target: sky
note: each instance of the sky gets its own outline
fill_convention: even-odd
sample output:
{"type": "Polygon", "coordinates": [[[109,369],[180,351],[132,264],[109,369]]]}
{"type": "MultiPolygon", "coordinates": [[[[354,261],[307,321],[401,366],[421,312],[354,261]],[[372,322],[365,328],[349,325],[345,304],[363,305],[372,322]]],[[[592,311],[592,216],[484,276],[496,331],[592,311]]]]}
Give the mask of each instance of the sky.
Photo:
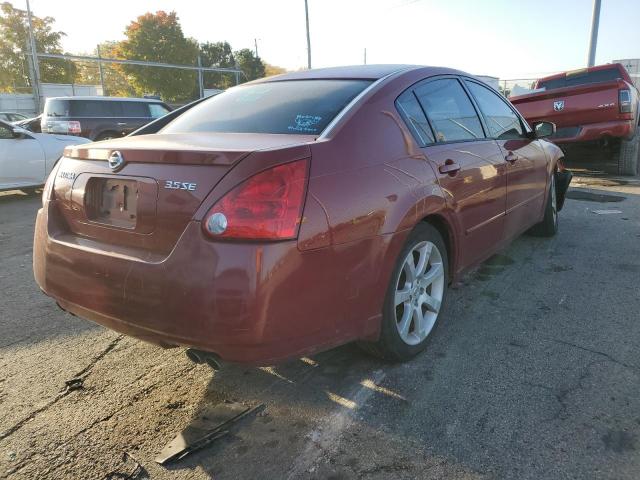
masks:
{"type": "MultiPolygon", "coordinates": [[[[586,66],[593,0],[309,0],[312,67],[362,64],[367,49],[367,63],[402,63],[447,66],[478,75],[488,75],[506,79],[535,78],[542,75],[586,66]]],[[[123,39],[125,26],[142,13],[159,10],[176,10],[185,35],[200,41],[228,41],[234,49],[253,48],[257,38],[259,56],[266,62],[290,69],[306,68],[307,56],[303,0],[182,0],[178,2],[167,0],[80,0],[30,0],[34,15],[55,17],[55,28],[66,33],[62,46],[70,53],[91,53],[99,42],[123,39]]],[[[640,58],[640,0],[602,0],[596,64],[606,63],[615,59],[640,58]]],[[[9,0],[18,8],[25,8],[24,0],[9,0]]]]}

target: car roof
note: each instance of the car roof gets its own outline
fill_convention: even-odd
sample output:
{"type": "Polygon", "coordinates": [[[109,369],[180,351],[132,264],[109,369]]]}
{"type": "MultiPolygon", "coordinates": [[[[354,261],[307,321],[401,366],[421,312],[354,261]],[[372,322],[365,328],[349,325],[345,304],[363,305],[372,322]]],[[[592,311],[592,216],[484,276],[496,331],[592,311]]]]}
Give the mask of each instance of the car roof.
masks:
{"type": "Polygon", "coordinates": [[[93,96],[62,96],[60,97],[48,97],[47,100],[81,100],[104,101],[121,101],[134,102],[157,103],[163,103],[161,99],[143,98],[115,97],[93,96]]]}
{"type": "Polygon", "coordinates": [[[466,73],[447,68],[429,66],[405,64],[373,64],[369,65],[363,65],[332,67],[297,71],[259,79],[248,84],[293,80],[318,79],[349,79],[378,80],[394,73],[407,72],[417,70],[423,70],[424,77],[442,74],[464,74],[466,73]]]}

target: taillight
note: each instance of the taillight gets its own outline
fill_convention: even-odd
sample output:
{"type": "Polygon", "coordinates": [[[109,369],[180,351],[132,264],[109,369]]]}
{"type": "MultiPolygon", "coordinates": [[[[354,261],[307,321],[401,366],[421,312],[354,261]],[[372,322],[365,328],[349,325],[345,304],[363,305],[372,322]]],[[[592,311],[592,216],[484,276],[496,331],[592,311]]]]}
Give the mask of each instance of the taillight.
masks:
{"type": "Polygon", "coordinates": [[[630,90],[626,89],[620,89],[619,92],[619,113],[631,113],[632,109],[631,102],[631,94],[630,90]]]}
{"type": "Polygon", "coordinates": [[[75,134],[80,134],[82,130],[81,129],[81,125],[79,121],[69,121],[68,124],[68,133],[75,134]]]}
{"type": "Polygon", "coordinates": [[[62,134],[74,134],[79,135],[81,132],[81,123],[78,121],[48,121],[42,123],[41,128],[43,133],[62,134]]]}
{"type": "Polygon", "coordinates": [[[203,225],[204,231],[213,239],[283,240],[297,238],[304,202],[308,171],[308,160],[300,160],[274,167],[259,173],[248,179],[230,191],[211,208],[204,220],[203,225]]]}

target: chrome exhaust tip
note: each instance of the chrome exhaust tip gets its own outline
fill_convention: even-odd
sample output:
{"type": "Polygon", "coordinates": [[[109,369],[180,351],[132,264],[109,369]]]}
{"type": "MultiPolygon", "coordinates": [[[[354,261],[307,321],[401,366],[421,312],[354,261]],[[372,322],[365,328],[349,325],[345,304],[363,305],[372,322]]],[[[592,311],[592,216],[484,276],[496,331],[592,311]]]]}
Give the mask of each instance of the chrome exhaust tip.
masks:
{"type": "Polygon", "coordinates": [[[221,366],[220,359],[218,355],[212,352],[208,352],[200,350],[190,348],[185,351],[188,358],[193,362],[197,364],[201,364],[205,363],[215,370],[220,370],[221,366]]]}

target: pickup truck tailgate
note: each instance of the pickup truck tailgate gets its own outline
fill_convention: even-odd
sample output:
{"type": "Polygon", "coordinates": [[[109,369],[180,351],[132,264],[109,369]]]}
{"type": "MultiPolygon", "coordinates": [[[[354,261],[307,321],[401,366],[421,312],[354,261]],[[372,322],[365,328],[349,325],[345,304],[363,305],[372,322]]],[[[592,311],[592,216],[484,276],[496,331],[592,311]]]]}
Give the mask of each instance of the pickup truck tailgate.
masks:
{"type": "Polygon", "coordinates": [[[566,127],[576,127],[581,125],[619,120],[625,120],[619,112],[618,99],[618,90],[626,87],[624,82],[616,80],[608,82],[569,87],[511,97],[510,100],[530,123],[537,121],[547,121],[554,122],[559,129],[566,127]]]}

